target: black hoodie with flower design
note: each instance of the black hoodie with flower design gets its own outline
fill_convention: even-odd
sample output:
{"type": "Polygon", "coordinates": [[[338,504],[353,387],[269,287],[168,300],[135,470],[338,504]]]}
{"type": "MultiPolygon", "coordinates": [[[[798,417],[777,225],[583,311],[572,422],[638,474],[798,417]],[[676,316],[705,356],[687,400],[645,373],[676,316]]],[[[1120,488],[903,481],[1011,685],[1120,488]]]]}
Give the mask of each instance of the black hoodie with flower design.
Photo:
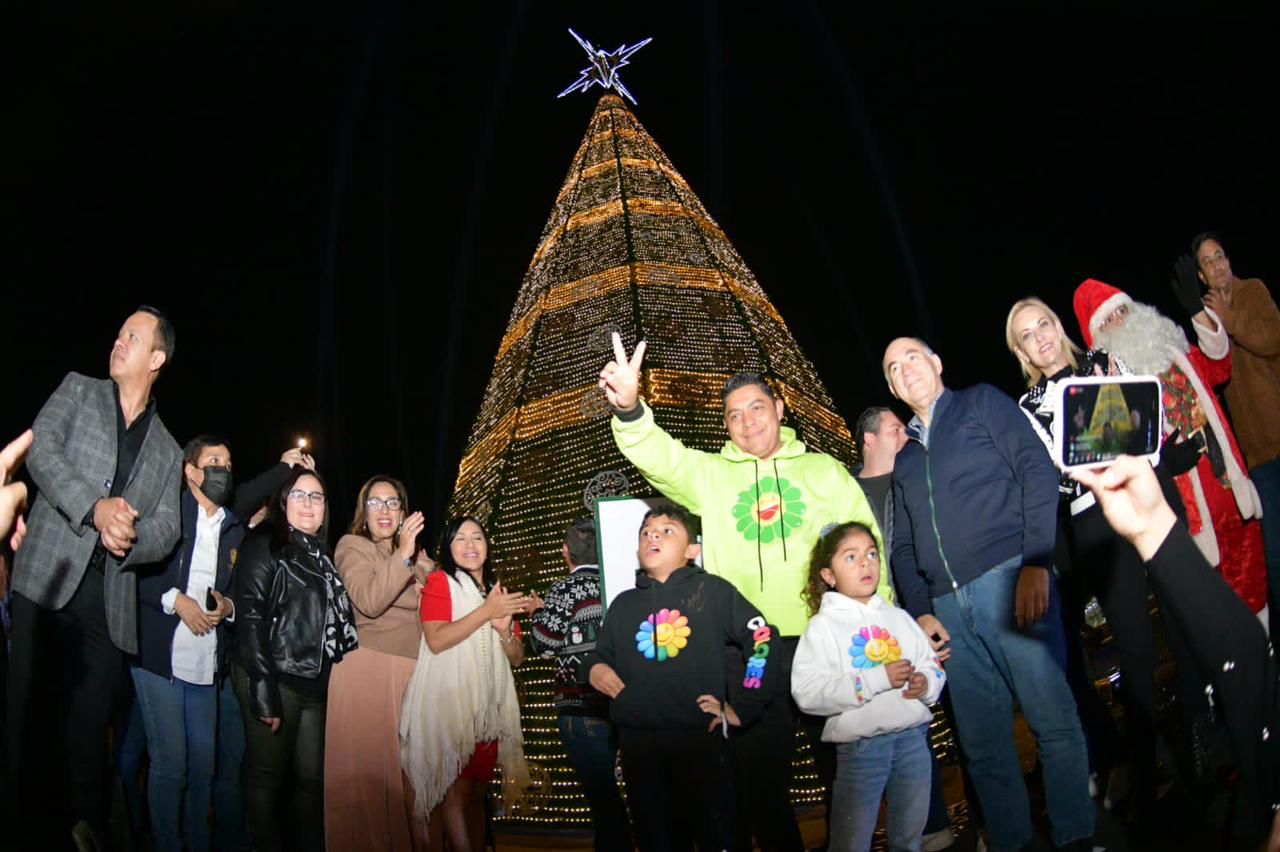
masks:
{"type": "Polygon", "coordinates": [[[711,718],[697,705],[698,696],[708,694],[730,702],[745,727],[755,721],[778,691],[780,665],[769,665],[769,652],[778,648],[779,633],[733,585],[691,563],[673,572],[665,582],[657,582],[641,571],[635,588],[620,594],[607,609],[596,648],[581,668],[587,673],[595,663],[605,663],[615,670],[625,687],[611,703],[610,718],[615,725],[643,728],[706,728],[711,718]],[[725,645],[738,647],[747,663],[740,683],[729,683],[730,674],[725,645]]]}

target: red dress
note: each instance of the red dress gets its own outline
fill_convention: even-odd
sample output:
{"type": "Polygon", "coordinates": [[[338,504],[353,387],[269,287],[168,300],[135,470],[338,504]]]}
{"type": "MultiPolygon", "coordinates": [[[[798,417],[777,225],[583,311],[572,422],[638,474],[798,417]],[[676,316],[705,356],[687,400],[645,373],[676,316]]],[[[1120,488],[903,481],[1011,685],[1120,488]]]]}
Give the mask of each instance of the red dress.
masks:
{"type": "MultiPolygon", "coordinates": [[[[447,573],[442,570],[436,570],[429,575],[425,583],[420,610],[422,622],[449,622],[453,620],[452,598],[447,573]]],[[[498,741],[492,740],[477,743],[470,759],[460,774],[459,778],[488,782],[492,780],[498,756],[498,741]]],[[[516,640],[521,638],[521,629],[518,620],[513,619],[513,633],[516,640]]],[[[469,577],[459,578],[459,582],[471,582],[469,577]]]]}

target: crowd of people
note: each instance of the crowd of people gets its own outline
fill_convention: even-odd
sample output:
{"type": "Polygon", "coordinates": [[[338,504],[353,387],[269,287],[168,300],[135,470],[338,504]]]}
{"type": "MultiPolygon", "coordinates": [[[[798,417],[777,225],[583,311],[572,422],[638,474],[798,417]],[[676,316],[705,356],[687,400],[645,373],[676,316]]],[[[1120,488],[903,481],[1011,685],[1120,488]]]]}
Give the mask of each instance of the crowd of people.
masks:
{"type": "Polygon", "coordinates": [[[1236,279],[1218,238],[1202,233],[1175,266],[1173,288],[1195,334],[1112,286],[1089,278],[1074,293],[1082,350],[1046,301],[1029,296],[1008,310],[1005,340],[1028,385],[1017,402],[990,385],[947,388],[941,356],[916,336],[893,339],[881,359],[889,394],[912,412],[905,424],[887,404],[867,408],[853,428],[862,464],[854,470],[804,445],[784,422],[786,405],[763,375],[739,372],[722,389],[727,440],[719,454],[691,450],[663,429],[641,397],[645,342],[628,356],[618,335],[600,377],[616,446],[659,494],[637,532],[637,583],[603,606],[594,521],[579,519],[564,532],[566,575],[540,594],[505,587],[481,518],[450,518],[434,554],[420,542],[425,521],[396,477],[370,477],[335,548],[326,484],[312,456],[291,448],[272,469],[236,485],[228,441],[205,433],[179,447],[159,416],[151,389],[174,354],[175,330],[161,311],[144,305],[126,319],[111,350],[107,380],[70,372],[23,434],[0,453],[0,528],[14,560],[1,571],[9,637],[3,647],[5,843],[15,849],[109,849],[108,773],[121,779],[134,845],[162,850],[483,850],[491,847],[494,781],[508,810],[529,787],[514,672],[529,652],[554,659],[559,738],[589,807],[597,850],[804,850],[789,792],[797,728],[806,730],[825,797],[827,850],[867,850],[881,820],[890,850],[944,849],[955,842],[928,731],[938,704],[953,722],[971,812],[989,850],[1029,849],[1038,832],[1013,730],[1019,709],[1036,741],[1052,846],[1095,850],[1096,799],[1120,803],[1139,832],[1168,788],[1234,779],[1225,831],[1244,848],[1280,845],[1280,692],[1268,635],[1280,612],[1280,314],[1262,281],[1236,279]],[[1105,469],[1064,471],[1054,464],[1059,383],[1074,376],[1158,377],[1165,433],[1158,465],[1123,455],[1105,469]],[[1121,681],[1122,727],[1095,689],[1081,629],[1091,598],[1106,615],[1121,681]],[[1176,670],[1179,726],[1161,726],[1153,591],[1176,670]],[[1206,756],[1217,736],[1231,775],[1211,777],[1206,756]],[[24,458],[35,494],[13,481],[24,458]]]}

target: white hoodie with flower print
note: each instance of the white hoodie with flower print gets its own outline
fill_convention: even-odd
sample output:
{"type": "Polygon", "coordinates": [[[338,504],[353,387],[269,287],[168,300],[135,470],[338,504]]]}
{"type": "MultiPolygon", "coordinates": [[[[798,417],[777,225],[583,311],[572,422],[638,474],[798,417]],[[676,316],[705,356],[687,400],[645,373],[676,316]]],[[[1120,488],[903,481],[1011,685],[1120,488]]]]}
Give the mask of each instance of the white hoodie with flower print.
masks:
{"type": "Polygon", "coordinates": [[[923,631],[907,611],[886,603],[877,595],[864,604],[832,590],[823,595],[819,611],[809,622],[796,648],[791,675],[791,692],[798,706],[807,713],[828,717],[821,736],[824,741],[842,742],[902,731],[932,721],[931,703],[936,701],[945,683],[945,674],[923,631]],[[900,659],[910,660],[915,671],[925,675],[927,686],[923,697],[909,700],[901,695],[907,687],[891,688],[885,665],[900,659]]]}

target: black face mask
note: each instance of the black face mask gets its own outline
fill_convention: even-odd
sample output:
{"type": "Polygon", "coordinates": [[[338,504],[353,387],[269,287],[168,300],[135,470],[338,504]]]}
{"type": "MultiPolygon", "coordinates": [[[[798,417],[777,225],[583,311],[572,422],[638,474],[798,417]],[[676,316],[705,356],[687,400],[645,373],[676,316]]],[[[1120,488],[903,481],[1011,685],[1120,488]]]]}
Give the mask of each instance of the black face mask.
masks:
{"type": "Polygon", "coordinates": [[[203,484],[199,486],[201,492],[213,503],[218,506],[224,506],[229,500],[234,489],[231,469],[227,466],[207,466],[202,469],[204,473],[203,484]]]}

